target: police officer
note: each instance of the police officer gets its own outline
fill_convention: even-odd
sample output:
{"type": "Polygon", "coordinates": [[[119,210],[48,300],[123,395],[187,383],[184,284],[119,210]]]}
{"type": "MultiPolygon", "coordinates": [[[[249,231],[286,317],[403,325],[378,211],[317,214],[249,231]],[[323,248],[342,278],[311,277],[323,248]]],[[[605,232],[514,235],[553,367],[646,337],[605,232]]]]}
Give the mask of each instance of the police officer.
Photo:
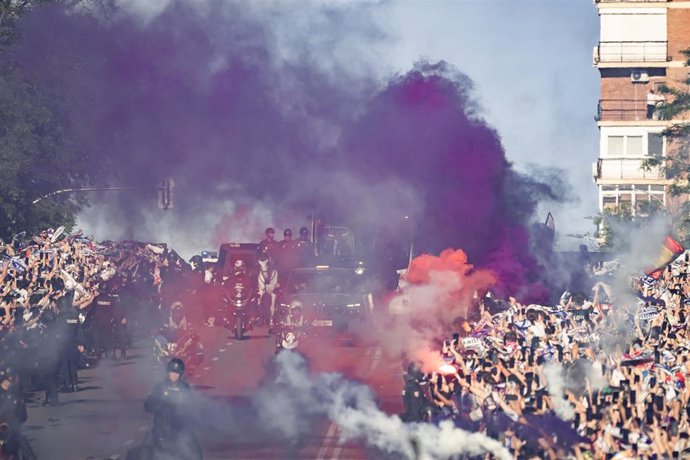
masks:
{"type": "Polygon", "coordinates": [[[78,389],[78,367],[80,355],[84,350],[84,338],[83,329],[79,320],[79,310],[72,305],[62,304],[59,309],[57,318],[58,326],[62,329],[61,334],[62,338],[61,363],[60,367],[65,391],[70,392],[76,392],[78,389]]]}
{"type": "Polygon", "coordinates": [[[279,245],[277,241],[275,241],[275,229],[269,226],[265,231],[265,239],[260,242],[258,248],[258,253],[267,253],[270,257],[275,258],[279,245]]]}
{"type": "Polygon", "coordinates": [[[96,356],[99,358],[104,355],[108,356],[113,347],[113,328],[115,308],[119,298],[116,293],[116,287],[114,281],[108,280],[94,300],[93,305],[91,333],[94,345],[96,356]]]}
{"type": "Polygon", "coordinates": [[[128,328],[127,309],[118,293],[114,295],[115,302],[113,306],[112,331],[112,355],[115,360],[116,354],[116,350],[120,349],[120,359],[125,359],[129,332],[128,328]]]}
{"type": "Polygon", "coordinates": [[[299,255],[299,261],[301,266],[306,266],[308,262],[314,255],[314,247],[309,235],[309,230],[305,227],[301,227],[299,231],[299,237],[296,243],[299,255]]]}
{"type": "Polygon", "coordinates": [[[146,412],[154,415],[154,426],[152,432],[152,444],[155,449],[169,454],[176,458],[182,458],[191,460],[202,459],[201,448],[189,425],[192,407],[190,385],[182,378],[185,367],[182,360],[174,357],[166,366],[167,375],[165,380],[155,386],[152,392],[145,401],[144,408],[146,412]]]}
{"type": "Polygon", "coordinates": [[[35,459],[36,457],[28,441],[21,431],[21,426],[27,419],[27,413],[23,397],[23,395],[19,392],[15,381],[17,377],[15,372],[11,367],[6,367],[0,370],[0,424],[6,424],[1,431],[5,441],[0,452],[3,458],[7,455],[12,458],[31,459],[35,459]]]}
{"type": "Polygon", "coordinates": [[[60,355],[62,339],[62,333],[63,327],[58,321],[58,314],[56,305],[53,299],[48,307],[43,310],[41,314],[40,320],[44,327],[42,332],[38,349],[39,351],[39,366],[42,382],[45,392],[44,406],[54,406],[58,404],[58,383],[60,367],[60,355]]]}
{"type": "Polygon", "coordinates": [[[406,381],[402,392],[402,396],[404,405],[404,412],[401,418],[407,422],[418,422],[423,421],[428,415],[430,403],[425,396],[424,388],[422,386],[423,374],[414,362],[409,364],[405,378],[406,381]]]}
{"type": "Polygon", "coordinates": [[[293,240],[293,234],[291,228],[286,228],[283,233],[284,238],[279,244],[278,256],[276,258],[276,265],[279,275],[279,282],[285,281],[293,270],[299,266],[299,255],[297,242],[293,240]]]}

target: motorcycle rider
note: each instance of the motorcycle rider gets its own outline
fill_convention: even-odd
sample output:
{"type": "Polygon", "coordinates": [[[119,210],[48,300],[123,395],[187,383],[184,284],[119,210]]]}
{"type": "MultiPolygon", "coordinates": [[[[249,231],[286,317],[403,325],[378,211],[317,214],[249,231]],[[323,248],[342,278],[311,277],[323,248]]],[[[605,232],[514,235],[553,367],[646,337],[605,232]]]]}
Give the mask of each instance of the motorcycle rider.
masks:
{"type": "Polygon", "coordinates": [[[0,370],[0,423],[7,424],[7,437],[6,441],[0,450],[0,457],[5,458],[5,456],[12,458],[24,459],[28,460],[37,459],[27,439],[21,431],[21,425],[27,421],[27,413],[23,396],[15,385],[16,375],[15,371],[9,367],[0,370]]]}
{"type": "Polygon", "coordinates": [[[193,404],[192,405],[190,385],[183,379],[185,367],[184,362],[177,358],[170,360],[166,367],[167,375],[164,381],[156,385],[145,401],[144,408],[146,412],[154,415],[154,424],[151,436],[151,442],[154,448],[162,453],[167,453],[173,457],[194,460],[203,458],[201,448],[190,426],[193,404]]]}
{"type": "Polygon", "coordinates": [[[280,332],[277,336],[277,340],[276,345],[278,349],[292,349],[296,347],[304,325],[303,304],[298,300],[293,300],[287,306],[283,307],[280,328],[280,332]]]}
{"type": "Polygon", "coordinates": [[[182,303],[178,301],[173,303],[171,306],[167,321],[160,330],[160,334],[154,340],[154,344],[156,348],[156,353],[158,357],[163,357],[167,356],[167,347],[169,343],[176,343],[178,339],[189,331],[189,325],[184,312],[184,308],[182,303]]]}

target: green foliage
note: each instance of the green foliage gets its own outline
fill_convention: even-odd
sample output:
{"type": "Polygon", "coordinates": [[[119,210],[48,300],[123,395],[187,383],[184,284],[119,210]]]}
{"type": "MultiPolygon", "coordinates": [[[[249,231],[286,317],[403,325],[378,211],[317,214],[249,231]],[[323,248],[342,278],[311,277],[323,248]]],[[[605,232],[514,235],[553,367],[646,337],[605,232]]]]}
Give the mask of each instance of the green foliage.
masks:
{"type": "Polygon", "coordinates": [[[649,201],[638,204],[636,213],[634,213],[630,204],[626,203],[620,205],[615,211],[611,210],[606,210],[595,217],[594,222],[598,230],[597,236],[600,241],[600,249],[622,251],[628,249],[628,241],[618,236],[621,234],[627,234],[632,228],[640,228],[644,226],[652,219],[661,213],[665,212],[662,204],[656,201],[649,201]]]}
{"type": "Polygon", "coordinates": [[[63,109],[65,105],[58,94],[41,94],[32,83],[32,77],[10,60],[3,50],[15,37],[14,26],[18,17],[29,8],[41,1],[0,0],[0,237],[5,240],[20,231],[35,232],[43,228],[61,226],[72,227],[77,213],[84,203],[83,198],[64,196],[46,199],[33,206],[33,199],[58,189],[88,185],[90,175],[84,153],[79,151],[63,109]]]}

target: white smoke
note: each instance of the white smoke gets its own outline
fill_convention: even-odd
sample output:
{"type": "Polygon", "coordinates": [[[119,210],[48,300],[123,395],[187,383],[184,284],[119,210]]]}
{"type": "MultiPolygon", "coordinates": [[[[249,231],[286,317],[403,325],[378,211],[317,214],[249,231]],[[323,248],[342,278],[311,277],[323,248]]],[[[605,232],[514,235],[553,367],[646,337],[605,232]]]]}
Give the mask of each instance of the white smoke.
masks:
{"type": "Polygon", "coordinates": [[[462,250],[446,250],[439,256],[426,255],[414,260],[407,275],[408,279],[422,277],[404,286],[389,305],[390,317],[382,319],[385,323],[378,335],[388,355],[396,357],[405,356],[410,359],[421,362],[426,371],[435,371],[441,363],[441,351],[436,340],[443,338],[449,339],[452,333],[457,331],[456,319],[467,318],[474,294],[492,286],[496,278],[489,272],[482,270],[473,270],[462,250]]]}
{"type": "Polygon", "coordinates": [[[340,428],[343,440],[361,440],[382,451],[412,459],[418,458],[431,459],[448,458],[464,454],[475,455],[491,454],[497,458],[506,460],[512,458],[508,450],[497,441],[479,433],[471,433],[455,428],[451,421],[436,426],[431,424],[405,424],[398,416],[386,414],[379,409],[369,387],[345,380],[341,375],[332,373],[313,375],[309,373],[305,359],[299,354],[284,350],[277,357],[277,374],[275,384],[264,389],[256,399],[257,409],[265,424],[284,436],[292,438],[298,435],[309,417],[326,416],[340,428]]]}
{"type": "Polygon", "coordinates": [[[575,410],[564,397],[565,384],[562,373],[562,366],[555,364],[547,364],[543,369],[543,373],[547,380],[547,388],[551,397],[554,413],[560,418],[567,421],[572,420],[575,415],[575,410]]]}

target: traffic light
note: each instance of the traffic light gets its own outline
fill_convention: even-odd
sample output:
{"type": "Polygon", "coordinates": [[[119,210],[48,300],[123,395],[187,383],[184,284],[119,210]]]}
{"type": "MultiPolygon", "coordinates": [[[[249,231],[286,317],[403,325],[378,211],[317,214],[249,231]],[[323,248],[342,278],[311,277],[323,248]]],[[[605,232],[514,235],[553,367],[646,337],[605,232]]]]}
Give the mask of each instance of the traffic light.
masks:
{"type": "Polygon", "coordinates": [[[158,189],[158,206],[160,209],[167,210],[174,207],[173,204],[173,193],[174,183],[173,179],[168,178],[164,180],[160,187],[158,189]]]}

